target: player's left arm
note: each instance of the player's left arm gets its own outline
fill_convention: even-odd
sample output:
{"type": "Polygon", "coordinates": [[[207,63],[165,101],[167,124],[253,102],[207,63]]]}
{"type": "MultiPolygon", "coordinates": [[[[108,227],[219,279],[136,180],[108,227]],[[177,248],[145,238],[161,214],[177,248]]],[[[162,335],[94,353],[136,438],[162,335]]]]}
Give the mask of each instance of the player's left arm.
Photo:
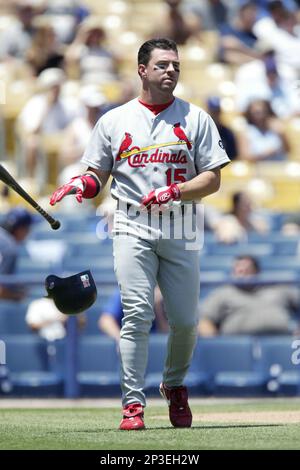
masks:
{"type": "Polygon", "coordinates": [[[198,200],[213,193],[218,191],[220,187],[221,177],[221,173],[220,168],[216,168],[211,170],[205,171],[188,181],[181,183],[177,183],[180,193],[180,200],[185,201],[198,200]]]}

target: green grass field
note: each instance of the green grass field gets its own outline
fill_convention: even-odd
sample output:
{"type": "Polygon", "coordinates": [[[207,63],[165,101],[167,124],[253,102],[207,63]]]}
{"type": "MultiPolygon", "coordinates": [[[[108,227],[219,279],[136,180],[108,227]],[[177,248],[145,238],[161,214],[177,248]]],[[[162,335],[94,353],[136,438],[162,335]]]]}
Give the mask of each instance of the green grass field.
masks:
{"type": "Polygon", "coordinates": [[[169,450],[236,449],[300,449],[300,400],[272,400],[232,404],[216,403],[192,404],[194,420],[192,429],[173,429],[169,422],[166,407],[154,405],[146,408],[146,430],[135,432],[117,431],[120,418],[120,407],[104,408],[83,408],[7,409],[0,409],[0,449],[42,449],[127,450],[169,450]]]}

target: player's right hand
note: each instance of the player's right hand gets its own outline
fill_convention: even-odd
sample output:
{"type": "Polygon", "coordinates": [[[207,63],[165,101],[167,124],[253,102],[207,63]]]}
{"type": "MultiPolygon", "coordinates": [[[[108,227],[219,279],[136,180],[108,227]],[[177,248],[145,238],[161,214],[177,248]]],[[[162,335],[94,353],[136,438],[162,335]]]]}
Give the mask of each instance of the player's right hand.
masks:
{"type": "Polygon", "coordinates": [[[50,205],[54,206],[57,202],[61,201],[66,195],[75,194],[76,198],[79,203],[82,203],[83,194],[85,187],[85,179],[84,175],[80,176],[77,176],[72,178],[69,182],[62,186],[57,189],[52,195],[50,199],[50,205]]]}

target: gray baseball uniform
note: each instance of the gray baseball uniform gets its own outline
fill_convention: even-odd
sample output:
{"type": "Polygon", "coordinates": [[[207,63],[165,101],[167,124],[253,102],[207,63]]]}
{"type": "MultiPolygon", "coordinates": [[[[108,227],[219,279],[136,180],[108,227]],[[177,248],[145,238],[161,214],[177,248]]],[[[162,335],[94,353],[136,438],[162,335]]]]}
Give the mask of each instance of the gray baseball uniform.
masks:
{"type": "Polygon", "coordinates": [[[229,160],[224,149],[217,129],[213,121],[205,111],[176,97],[170,106],[156,115],[136,99],[110,111],[101,117],[96,126],[81,162],[98,170],[110,171],[113,178],[110,192],[119,202],[115,215],[114,240],[115,272],[119,283],[124,314],[120,343],[121,363],[121,382],[123,394],[123,406],[138,402],[145,406],[144,378],[147,362],[148,336],[153,318],[154,287],[158,282],[164,298],[170,327],[167,356],[162,381],[169,387],[181,385],[190,363],[196,340],[197,310],[200,286],[199,273],[199,249],[185,250],[188,237],[184,230],[179,237],[175,235],[179,225],[194,218],[194,211],[184,211],[184,205],[162,215],[151,215],[137,212],[142,196],[146,195],[153,189],[190,180],[202,172],[224,166],[229,160]]]}

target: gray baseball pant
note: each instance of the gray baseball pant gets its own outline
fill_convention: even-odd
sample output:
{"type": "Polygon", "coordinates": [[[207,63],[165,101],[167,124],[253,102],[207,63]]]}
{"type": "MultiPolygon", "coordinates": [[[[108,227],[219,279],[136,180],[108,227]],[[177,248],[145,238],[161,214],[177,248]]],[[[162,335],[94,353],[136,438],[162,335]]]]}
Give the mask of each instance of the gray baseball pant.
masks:
{"type": "Polygon", "coordinates": [[[143,391],[145,374],[148,356],[148,337],[154,317],[153,307],[154,303],[154,289],[157,282],[161,290],[163,297],[170,327],[165,364],[162,378],[164,383],[170,387],[182,385],[190,364],[197,337],[198,307],[200,286],[199,271],[199,250],[185,250],[186,239],[142,239],[132,235],[114,236],[114,262],[116,276],[119,284],[124,315],[122,322],[120,341],[122,401],[123,406],[137,402],[146,407],[145,395],[143,391]]]}

